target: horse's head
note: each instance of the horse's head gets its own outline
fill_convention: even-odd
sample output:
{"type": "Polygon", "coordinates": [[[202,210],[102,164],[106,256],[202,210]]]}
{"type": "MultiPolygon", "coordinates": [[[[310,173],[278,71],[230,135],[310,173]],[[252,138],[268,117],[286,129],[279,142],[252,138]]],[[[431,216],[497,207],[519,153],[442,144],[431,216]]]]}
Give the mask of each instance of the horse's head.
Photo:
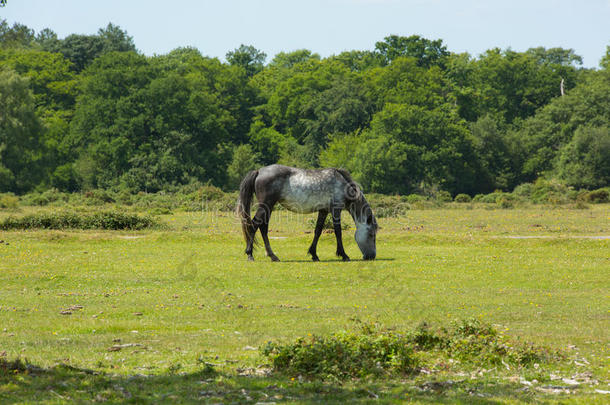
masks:
{"type": "Polygon", "coordinates": [[[363,260],[373,260],[376,256],[376,235],[378,228],[377,222],[370,208],[367,204],[361,217],[362,221],[355,220],[356,226],[355,239],[359,248],[363,254],[363,260]]]}

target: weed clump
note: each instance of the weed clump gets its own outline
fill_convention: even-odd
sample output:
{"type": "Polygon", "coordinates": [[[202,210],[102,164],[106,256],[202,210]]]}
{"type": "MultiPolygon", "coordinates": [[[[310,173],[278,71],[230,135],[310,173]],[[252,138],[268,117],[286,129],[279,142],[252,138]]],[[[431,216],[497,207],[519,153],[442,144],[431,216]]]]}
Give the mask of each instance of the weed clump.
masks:
{"type": "Polygon", "coordinates": [[[20,359],[16,359],[11,361],[1,358],[0,359],[0,376],[5,375],[12,375],[18,373],[24,373],[27,369],[27,364],[20,359]]]}
{"type": "Polygon", "coordinates": [[[376,376],[414,373],[420,365],[415,353],[413,345],[409,342],[407,337],[401,334],[364,325],[359,332],[342,331],[328,336],[313,336],[306,338],[299,338],[293,343],[283,344],[268,342],[262,349],[262,354],[270,359],[274,369],[292,375],[302,375],[311,378],[336,379],[359,378],[371,375],[376,376]]]}
{"type": "Polygon", "coordinates": [[[113,230],[139,230],[153,227],[159,225],[152,217],[126,213],[115,211],[104,211],[93,213],[84,214],[75,212],[64,211],[51,213],[45,212],[41,212],[18,217],[11,216],[0,222],[0,230],[28,229],[90,229],[113,230]]]}
{"type": "Polygon", "coordinates": [[[373,324],[365,324],[355,331],[345,331],[334,333],[328,336],[311,336],[307,338],[299,338],[291,343],[269,342],[261,348],[262,354],[269,359],[274,370],[291,375],[298,375],[310,378],[333,379],[361,378],[371,376],[397,376],[417,373],[421,370],[430,366],[426,361],[452,359],[471,366],[495,366],[505,364],[517,367],[528,367],[536,363],[549,362],[558,358],[558,354],[543,347],[511,340],[501,335],[492,327],[477,320],[468,320],[453,323],[449,329],[434,330],[424,323],[411,331],[401,332],[385,329],[373,324]]]}

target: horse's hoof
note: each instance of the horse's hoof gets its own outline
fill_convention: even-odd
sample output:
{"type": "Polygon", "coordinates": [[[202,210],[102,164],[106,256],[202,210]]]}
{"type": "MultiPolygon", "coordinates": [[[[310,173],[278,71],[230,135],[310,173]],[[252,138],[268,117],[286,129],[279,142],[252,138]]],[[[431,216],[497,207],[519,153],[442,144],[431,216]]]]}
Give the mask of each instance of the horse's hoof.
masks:
{"type": "Polygon", "coordinates": [[[253,256],[249,255],[251,256],[248,256],[248,261],[252,261],[253,263],[254,259],[253,256]]]}
{"type": "Polygon", "coordinates": [[[346,262],[350,261],[350,258],[347,256],[343,256],[342,259],[345,263],[346,262]]]}
{"type": "Polygon", "coordinates": [[[277,256],[273,255],[274,256],[270,256],[271,260],[274,262],[279,262],[280,260],[277,256]]]}
{"type": "Polygon", "coordinates": [[[312,261],[314,262],[318,262],[319,260],[318,256],[312,256],[312,261]]]}

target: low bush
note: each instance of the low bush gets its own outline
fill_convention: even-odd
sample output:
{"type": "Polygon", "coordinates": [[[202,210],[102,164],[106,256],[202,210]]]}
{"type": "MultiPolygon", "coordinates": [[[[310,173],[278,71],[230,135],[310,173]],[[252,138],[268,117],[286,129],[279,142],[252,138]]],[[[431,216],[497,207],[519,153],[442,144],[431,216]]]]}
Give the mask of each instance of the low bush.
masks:
{"type": "Polygon", "coordinates": [[[530,198],[532,202],[539,204],[551,204],[555,205],[569,202],[570,198],[570,188],[558,181],[539,178],[533,185],[532,188],[530,198]]]}
{"type": "Polygon", "coordinates": [[[379,194],[371,194],[367,196],[367,200],[374,209],[374,213],[377,218],[397,217],[405,215],[411,208],[410,204],[402,197],[398,196],[391,196],[379,194]]]}
{"type": "Polygon", "coordinates": [[[17,208],[19,203],[19,197],[18,197],[11,193],[3,193],[5,194],[0,194],[0,208],[4,208],[13,209],[17,208]]]}
{"type": "Polygon", "coordinates": [[[460,203],[469,203],[472,201],[471,197],[467,194],[458,194],[454,199],[455,202],[460,203]]]}
{"type": "Polygon", "coordinates": [[[471,200],[474,202],[478,202],[482,203],[493,204],[498,203],[499,200],[503,197],[508,194],[504,192],[497,190],[493,192],[488,194],[478,194],[471,200]]]}
{"type": "Polygon", "coordinates": [[[585,193],[584,196],[585,201],[592,203],[606,203],[610,202],[610,190],[606,188],[602,188],[585,193]]]}
{"type": "Polygon", "coordinates": [[[52,188],[42,192],[35,192],[27,194],[22,197],[22,204],[29,206],[45,206],[53,204],[58,205],[64,204],[69,201],[71,193],[67,193],[61,192],[54,188],[52,188]]]}
{"type": "Polygon", "coordinates": [[[312,378],[332,379],[359,378],[371,375],[378,376],[386,374],[407,374],[416,371],[420,364],[414,353],[413,346],[404,335],[398,334],[393,332],[364,327],[358,332],[340,332],[327,336],[313,336],[309,338],[298,338],[295,342],[287,344],[280,344],[269,342],[262,348],[262,354],[270,359],[275,370],[284,372],[290,375],[300,375],[312,378]]]}
{"type": "Polygon", "coordinates": [[[432,366],[426,361],[435,362],[453,359],[476,367],[508,364],[517,367],[528,367],[538,363],[550,362],[562,358],[559,354],[546,348],[511,340],[501,335],[492,327],[477,320],[473,319],[453,323],[449,329],[441,328],[436,332],[424,323],[408,333],[385,329],[373,324],[362,324],[357,331],[344,331],[325,336],[314,335],[307,338],[298,338],[295,342],[285,344],[269,342],[261,348],[261,353],[269,359],[274,370],[291,375],[298,375],[310,378],[331,379],[361,378],[371,376],[395,376],[416,373],[423,368],[432,366]]]}
{"type": "Polygon", "coordinates": [[[436,199],[441,202],[449,202],[453,201],[453,199],[451,195],[448,191],[442,190],[441,191],[440,190],[436,196],[436,199]]]}
{"type": "Polygon", "coordinates": [[[407,203],[414,204],[418,202],[423,201],[426,199],[425,197],[417,194],[411,194],[404,197],[407,203]]]}
{"type": "Polygon", "coordinates": [[[17,217],[11,216],[0,222],[0,230],[27,229],[91,229],[114,230],[138,230],[153,227],[159,225],[154,219],[148,216],[142,216],[114,211],[105,211],[93,213],[81,213],[64,211],[66,212],[43,212],[17,217]]]}

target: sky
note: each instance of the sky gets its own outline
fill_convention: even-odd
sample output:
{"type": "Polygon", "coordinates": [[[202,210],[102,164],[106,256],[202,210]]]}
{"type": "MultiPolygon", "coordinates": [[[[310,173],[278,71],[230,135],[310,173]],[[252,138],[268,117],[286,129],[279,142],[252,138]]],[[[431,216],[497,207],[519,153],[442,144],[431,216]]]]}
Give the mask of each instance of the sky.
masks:
{"type": "Polygon", "coordinates": [[[325,57],[348,50],[373,50],[376,42],[389,35],[419,35],[431,40],[442,39],[450,52],[467,52],[476,57],[487,50],[495,47],[520,51],[539,46],[572,49],[583,58],[585,67],[597,67],[610,42],[610,0],[324,0],[178,0],[172,1],[142,0],[8,0],[6,6],[0,9],[0,18],[11,24],[19,22],[39,31],[44,28],[51,28],[62,38],[72,33],[93,34],[110,22],[127,31],[140,51],[147,55],[164,54],[178,47],[191,46],[198,48],[202,54],[224,60],[226,53],[244,44],[251,45],[267,54],[269,62],[275,54],[306,48],[325,57]]]}

